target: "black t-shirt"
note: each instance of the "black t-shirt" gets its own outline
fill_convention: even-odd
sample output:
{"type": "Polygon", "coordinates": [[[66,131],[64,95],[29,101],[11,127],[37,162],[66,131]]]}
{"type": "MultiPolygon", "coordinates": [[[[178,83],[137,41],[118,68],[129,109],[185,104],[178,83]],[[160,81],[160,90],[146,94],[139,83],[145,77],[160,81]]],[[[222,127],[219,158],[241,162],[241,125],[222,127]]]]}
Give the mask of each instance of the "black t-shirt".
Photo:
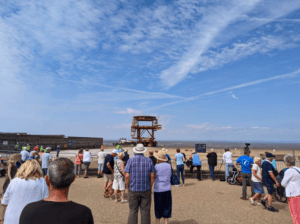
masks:
{"type": "Polygon", "coordinates": [[[126,164],[129,159],[129,154],[126,152],[124,152],[125,155],[122,160],[122,162],[123,160],[126,164]]]}
{"type": "Polygon", "coordinates": [[[148,157],[152,160],[154,167],[156,165],[157,161],[157,159],[153,156],[148,157]]]}
{"type": "Polygon", "coordinates": [[[25,206],[21,214],[20,219],[20,224],[79,224],[94,224],[94,222],[91,210],[87,207],[83,205],[78,204],[71,201],[67,202],[60,202],[46,201],[42,200],[40,201],[31,203],[25,206]]]}
{"type": "Polygon", "coordinates": [[[107,164],[109,162],[112,169],[114,168],[114,157],[112,155],[108,154],[109,155],[106,155],[104,164],[103,173],[108,174],[112,174],[110,169],[108,169],[107,164]]]}
{"type": "Polygon", "coordinates": [[[208,162],[209,165],[213,165],[216,166],[217,164],[217,154],[214,152],[209,153],[207,154],[208,162]]]}

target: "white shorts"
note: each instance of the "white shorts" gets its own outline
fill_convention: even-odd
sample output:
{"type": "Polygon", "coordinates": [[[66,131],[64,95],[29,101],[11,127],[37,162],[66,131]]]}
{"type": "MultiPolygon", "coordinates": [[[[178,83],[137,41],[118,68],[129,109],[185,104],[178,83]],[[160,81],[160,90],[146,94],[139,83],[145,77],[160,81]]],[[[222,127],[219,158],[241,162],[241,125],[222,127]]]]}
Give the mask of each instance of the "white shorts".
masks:
{"type": "Polygon", "coordinates": [[[113,183],[113,189],[116,190],[121,190],[121,191],[125,190],[125,183],[122,179],[122,177],[118,178],[114,178],[113,183]]]}

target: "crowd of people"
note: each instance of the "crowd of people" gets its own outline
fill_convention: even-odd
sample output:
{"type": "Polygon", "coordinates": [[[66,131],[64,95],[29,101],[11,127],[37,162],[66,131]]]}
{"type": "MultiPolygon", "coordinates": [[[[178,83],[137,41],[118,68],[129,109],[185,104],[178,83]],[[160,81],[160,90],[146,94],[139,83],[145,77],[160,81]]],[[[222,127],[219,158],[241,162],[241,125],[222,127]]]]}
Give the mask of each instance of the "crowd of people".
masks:
{"type": "MultiPolygon", "coordinates": [[[[54,223],[94,223],[91,210],[87,207],[68,200],[69,189],[76,176],[80,176],[82,163],[85,167],[83,176],[88,179],[88,170],[93,158],[88,148],[79,150],[75,159],[75,164],[68,158],[57,158],[53,161],[49,149],[42,150],[38,155],[36,146],[31,152],[25,146],[21,152],[11,155],[7,163],[7,177],[3,186],[3,196],[1,200],[3,208],[1,224],[54,223]]],[[[103,193],[104,198],[112,199],[117,203],[129,203],[129,209],[128,224],[138,224],[138,214],[140,209],[141,217],[141,223],[146,224],[151,223],[150,209],[153,195],[154,205],[154,212],[157,224],[163,219],[166,224],[172,216],[172,206],[171,179],[175,172],[172,168],[171,159],[166,148],[159,151],[148,151],[148,157],[146,156],[147,148],[140,144],[133,148],[134,155],[131,159],[127,151],[119,147],[106,154],[102,145],[98,154],[98,178],[104,178],[103,193]],[[124,191],[128,190],[127,199],[124,191]]],[[[222,159],[225,164],[225,178],[228,178],[230,174],[229,170],[232,166],[241,171],[242,181],[242,200],[250,200],[251,205],[259,205],[272,212],[279,212],[272,205],[274,198],[274,184],[285,187],[285,191],[288,198],[289,206],[294,223],[300,223],[299,207],[300,203],[300,168],[295,166],[295,157],[287,154],[283,159],[287,167],[281,184],[277,177],[278,173],[273,153],[265,152],[265,161],[260,157],[250,158],[251,150],[245,149],[244,154],[233,163],[230,149],[226,149],[222,159]],[[247,198],[247,184],[251,185],[251,197],[247,198]],[[265,184],[267,192],[262,199],[265,184]],[[237,165],[241,164],[241,170],[237,165]]],[[[176,164],[177,179],[181,179],[182,186],[185,186],[184,170],[187,163],[190,168],[190,173],[196,166],[198,182],[202,180],[201,170],[202,162],[196,151],[192,152],[189,158],[178,148],[174,157],[176,164]]],[[[214,170],[217,164],[217,154],[212,148],[207,155],[208,162],[211,179],[215,180],[214,170]]]]}

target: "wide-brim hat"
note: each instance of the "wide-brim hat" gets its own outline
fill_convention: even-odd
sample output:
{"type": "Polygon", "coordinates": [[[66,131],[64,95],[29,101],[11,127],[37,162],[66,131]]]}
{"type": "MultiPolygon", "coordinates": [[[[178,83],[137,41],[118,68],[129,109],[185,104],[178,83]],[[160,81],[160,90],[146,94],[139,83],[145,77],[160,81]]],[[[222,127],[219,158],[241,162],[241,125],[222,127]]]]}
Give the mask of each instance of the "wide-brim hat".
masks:
{"type": "Polygon", "coordinates": [[[165,148],[163,148],[162,151],[166,152],[169,151],[165,148]]]}
{"type": "Polygon", "coordinates": [[[137,146],[133,148],[133,152],[136,153],[141,154],[146,152],[147,151],[147,147],[146,149],[143,144],[137,144],[137,146]]]}
{"type": "Polygon", "coordinates": [[[168,159],[165,152],[161,150],[162,151],[160,151],[154,156],[158,159],[157,160],[165,161],[169,160],[168,159]]]}
{"type": "Polygon", "coordinates": [[[272,153],[267,153],[266,156],[268,158],[273,158],[271,157],[275,158],[275,155],[271,154],[272,153]]]}

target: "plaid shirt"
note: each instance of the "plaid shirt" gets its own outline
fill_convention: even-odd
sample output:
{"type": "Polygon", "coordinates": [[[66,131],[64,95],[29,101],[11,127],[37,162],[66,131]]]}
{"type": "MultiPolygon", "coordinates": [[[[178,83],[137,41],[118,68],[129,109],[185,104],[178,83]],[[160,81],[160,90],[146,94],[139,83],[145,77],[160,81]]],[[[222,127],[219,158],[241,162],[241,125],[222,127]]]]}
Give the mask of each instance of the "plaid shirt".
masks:
{"type": "Polygon", "coordinates": [[[124,171],[130,174],[130,190],[133,191],[137,191],[144,192],[148,190],[150,190],[150,174],[151,172],[155,172],[153,164],[151,159],[141,154],[141,155],[138,154],[132,158],[129,159],[127,163],[124,171]]]}

